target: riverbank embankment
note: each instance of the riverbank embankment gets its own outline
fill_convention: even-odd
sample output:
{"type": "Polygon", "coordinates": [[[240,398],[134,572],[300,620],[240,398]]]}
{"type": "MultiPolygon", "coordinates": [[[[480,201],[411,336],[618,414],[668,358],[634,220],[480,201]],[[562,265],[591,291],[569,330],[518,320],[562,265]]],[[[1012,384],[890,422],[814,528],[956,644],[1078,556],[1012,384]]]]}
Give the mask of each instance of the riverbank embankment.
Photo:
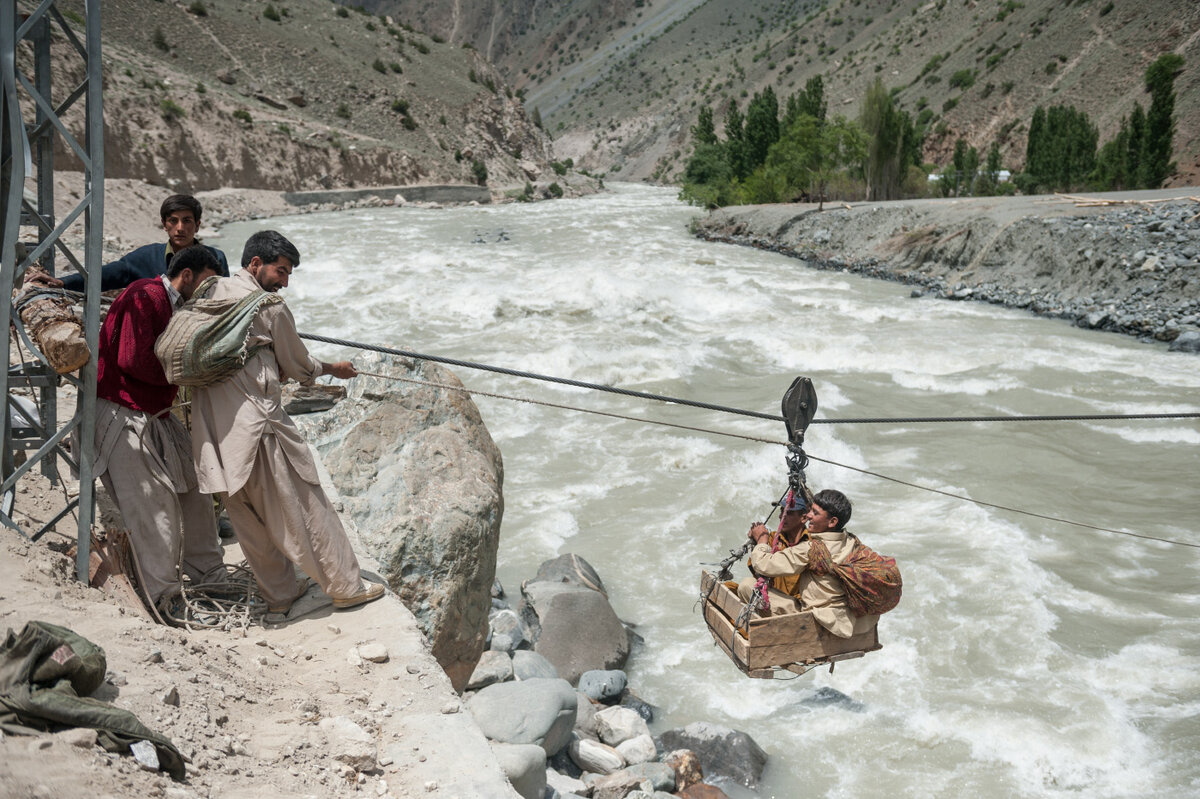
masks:
{"type": "Polygon", "coordinates": [[[696,223],[694,231],[701,238],[771,250],[802,259],[814,268],[838,270],[915,285],[914,295],[932,295],[955,300],[980,300],[1067,320],[1081,327],[1132,335],[1147,340],[1169,342],[1172,349],[1200,351],[1200,202],[1195,188],[1166,191],[1114,193],[1081,198],[1060,196],[971,198],[862,203],[760,205],[718,209],[696,223]]]}

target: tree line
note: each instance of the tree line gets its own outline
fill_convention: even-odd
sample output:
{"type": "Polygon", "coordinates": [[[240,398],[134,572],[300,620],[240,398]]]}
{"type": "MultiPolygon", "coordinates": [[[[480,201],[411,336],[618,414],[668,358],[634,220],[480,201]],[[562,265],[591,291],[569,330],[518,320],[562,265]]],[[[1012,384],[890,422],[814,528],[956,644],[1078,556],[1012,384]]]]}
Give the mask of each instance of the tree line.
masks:
{"type": "Polygon", "coordinates": [[[691,131],[694,149],[685,166],[682,199],[708,207],[749,203],[769,203],[860,196],[864,190],[869,199],[899,199],[906,182],[925,182],[925,174],[920,168],[925,129],[916,125],[909,114],[895,106],[891,96],[878,79],[865,96],[859,120],[851,120],[842,116],[828,117],[823,79],[819,75],[808,80],[804,89],[788,97],[782,109],[771,86],[753,95],[743,116],[733,98],[725,107],[722,139],[718,137],[712,109],[705,105],[691,131]]]}
{"type": "MultiPolygon", "coordinates": [[[[926,128],[894,103],[893,96],[877,77],[864,96],[857,119],[829,116],[822,77],[809,78],[804,89],[788,97],[782,108],[771,86],[752,95],[744,115],[733,98],[724,106],[723,137],[718,136],[713,110],[702,106],[692,133],[693,151],[685,166],[681,199],[710,208],[735,204],[852,199],[885,200],[927,195],[931,190],[926,174],[937,167],[921,164],[926,128]]],[[[1070,106],[1037,107],[1030,122],[1024,173],[1013,176],[1013,184],[1003,183],[999,143],[992,143],[982,164],[979,152],[959,138],[950,164],[943,169],[933,190],[958,196],[1074,189],[1113,190],[1160,187],[1176,166],[1170,162],[1174,132],[1174,81],[1183,66],[1183,57],[1170,53],[1159,57],[1145,72],[1145,87],[1151,99],[1148,112],[1136,103],[1131,114],[1123,118],[1117,135],[1098,149],[1098,130],[1085,113],[1070,106]]]]}
{"type": "Polygon", "coordinates": [[[1150,96],[1149,110],[1144,112],[1140,103],[1135,103],[1130,115],[1123,116],[1116,136],[1098,149],[1098,130],[1085,113],[1070,106],[1037,107],[1031,120],[1027,145],[1025,173],[1017,178],[1022,191],[1069,190],[1081,188],[1101,190],[1159,189],[1176,167],[1171,161],[1175,128],[1175,79],[1182,70],[1185,60],[1173,52],[1161,56],[1148,67],[1144,76],[1144,88],[1150,96]]]}

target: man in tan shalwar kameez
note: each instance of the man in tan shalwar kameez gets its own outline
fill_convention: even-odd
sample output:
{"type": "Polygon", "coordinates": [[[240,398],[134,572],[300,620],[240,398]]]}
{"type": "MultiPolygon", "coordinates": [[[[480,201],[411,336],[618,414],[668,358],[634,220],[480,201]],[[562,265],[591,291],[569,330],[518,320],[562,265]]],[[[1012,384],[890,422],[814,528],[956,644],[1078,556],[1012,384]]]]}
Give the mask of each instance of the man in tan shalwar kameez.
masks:
{"type": "MultiPolygon", "coordinates": [[[[312,357],[299,337],[292,314],[283,302],[263,305],[248,332],[251,352],[260,347],[231,379],[193,392],[193,450],[201,491],[227,493],[226,506],[238,540],[271,612],[285,613],[304,590],[296,583],[293,564],[300,567],[342,609],[378,599],[384,587],[365,583],[346,532],[320,484],[318,473],[309,447],[282,406],[281,383],[289,378],[307,386],[323,373],[347,380],[357,374],[351,362],[323,363],[312,357]]],[[[287,286],[291,271],[300,261],[298,250],[277,231],[259,231],[247,241],[242,257],[242,270],[229,278],[221,278],[206,296],[216,300],[242,297],[260,289],[271,293],[287,286]]]]}
{"type": "MultiPolygon", "coordinates": [[[[787,577],[788,593],[769,588],[771,612],[775,614],[799,610],[812,612],[813,618],[833,635],[845,638],[870,630],[878,621],[878,615],[855,616],[848,607],[845,586],[836,574],[817,574],[809,569],[810,540],[817,539],[826,545],[833,563],[842,563],[850,556],[855,544],[843,527],[850,519],[851,504],[842,492],[826,490],[816,494],[804,514],[804,525],[807,535],[794,545],[772,550],[769,528],[760,523],[751,526],[748,536],[757,543],[750,555],[750,565],[755,574],[775,581],[787,577]]],[[[738,595],[742,602],[749,602],[757,580],[751,577],[738,582],[738,595]]]]}

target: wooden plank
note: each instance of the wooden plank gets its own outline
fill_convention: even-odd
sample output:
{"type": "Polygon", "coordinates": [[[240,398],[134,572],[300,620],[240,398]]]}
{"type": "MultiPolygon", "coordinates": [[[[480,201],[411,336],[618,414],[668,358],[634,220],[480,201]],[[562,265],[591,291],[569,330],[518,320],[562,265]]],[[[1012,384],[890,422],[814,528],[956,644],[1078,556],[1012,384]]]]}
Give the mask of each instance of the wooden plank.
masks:
{"type": "Polygon", "coordinates": [[[712,603],[707,603],[704,609],[705,619],[713,636],[727,653],[743,671],[747,669],[747,658],[748,646],[745,638],[736,632],[731,621],[727,618],[712,603]]]}

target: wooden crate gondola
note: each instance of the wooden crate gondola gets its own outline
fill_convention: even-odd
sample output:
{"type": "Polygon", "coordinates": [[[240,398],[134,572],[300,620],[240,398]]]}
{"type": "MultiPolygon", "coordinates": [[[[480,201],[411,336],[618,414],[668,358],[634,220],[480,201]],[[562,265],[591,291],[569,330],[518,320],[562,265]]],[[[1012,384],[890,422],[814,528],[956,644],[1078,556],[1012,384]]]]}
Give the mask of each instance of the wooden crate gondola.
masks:
{"type": "Polygon", "coordinates": [[[827,664],[832,668],[837,661],[861,657],[866,653],[880,649],[876,625],[866,632],[847,638],[840,638],[831,634],[814,619],[811,612],[798,611],[766,616],[754,613],[743,628],[736,629],[734,623],[745,607],[736,594],[736,582],[719,582],[709,571],[702,571],[701,594],[707,597],[703,610],[706,623],[716,642],[737,666],[751,678],[772,678],[780,669],[802,674],[814,667],[827,664]]]}

